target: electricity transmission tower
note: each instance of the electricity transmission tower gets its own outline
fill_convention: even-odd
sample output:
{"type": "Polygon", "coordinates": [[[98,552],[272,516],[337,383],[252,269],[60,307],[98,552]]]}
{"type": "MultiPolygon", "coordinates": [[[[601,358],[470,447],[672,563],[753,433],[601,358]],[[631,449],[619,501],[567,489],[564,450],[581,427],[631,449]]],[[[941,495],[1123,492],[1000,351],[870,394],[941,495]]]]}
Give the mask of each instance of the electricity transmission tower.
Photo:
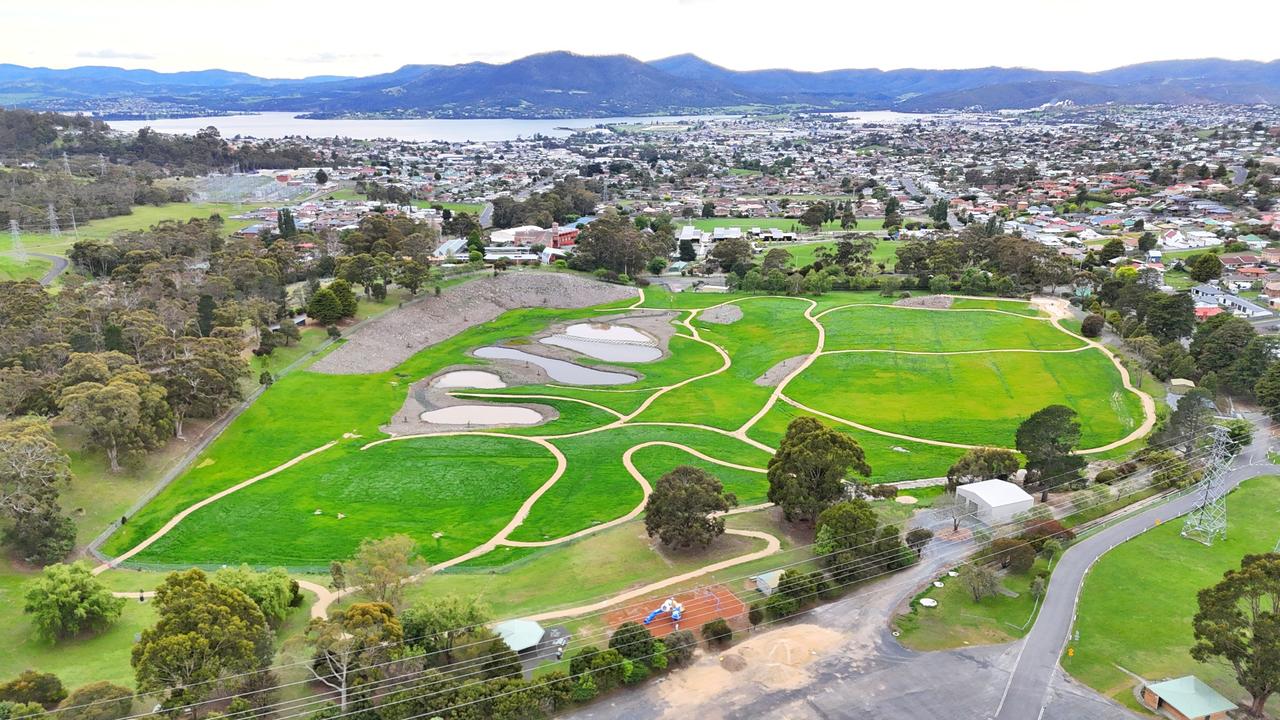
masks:
{"type": "Polygon", "coordinates": [[[1213,430],[1213,446],[1207,458],[1203,477],[1193,491],[1200,499],[1199,506],[1188,515],[1181,533],[1183,537],[1189,538],[1210,546],[1217,537],[1225,538],[1227,526],[1227,510],[1225,501],[1227,490],[1224,477],[1229,467],[1230,453],[1230,443],[1225,428],[1218,427],[1213,430]]]}
{"type": "Polygon", "coordinates": [[[18,220],[11,218],[9,224],[12,243],[12,250],[15,257],[19,263],[25,263],[28,258],[21,239],[21,234],[18,220]]]}
{"type": "Polygon", "coordinates": [[[70,176],[72,174],[70,169],[68,156],[65,150],[62,154],[62,161],[63,169],[66,175],[70,176]]]}
{"type": "Polygon", "coordinates": [[[61,233],[58,223],[58,218],[56,210],[53,204],[51,203],[47,205],[47,210],[49,229],[49,233],[56,237],[60,237],[61,233]]]}

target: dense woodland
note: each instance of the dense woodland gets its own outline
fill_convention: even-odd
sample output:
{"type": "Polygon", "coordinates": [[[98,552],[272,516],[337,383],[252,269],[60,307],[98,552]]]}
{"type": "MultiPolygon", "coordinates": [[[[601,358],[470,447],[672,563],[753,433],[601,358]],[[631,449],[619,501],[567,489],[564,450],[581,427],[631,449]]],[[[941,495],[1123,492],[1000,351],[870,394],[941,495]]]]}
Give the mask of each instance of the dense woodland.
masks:
{"type": "Polygon", "coordinates": [[[242,171],[263,168],[292,168],[317,163],[311,151],[293,143],[268,141],[250,143],[223,139],[215,128],[209,127],[193,136],[167,135],[145,129],[131,134],[111,131],[108,125],[92,118],[17,110],[0,110],[0,224],[7,226],[10,219],[16,219],[24,228],[43,229],[49,225],[48,206],[52,203],[61,225],[124,214],[134,205],[185,201],[189,191],[178,185],[160,183],[164,178],[224,171],[237,164],[242,171]]]}

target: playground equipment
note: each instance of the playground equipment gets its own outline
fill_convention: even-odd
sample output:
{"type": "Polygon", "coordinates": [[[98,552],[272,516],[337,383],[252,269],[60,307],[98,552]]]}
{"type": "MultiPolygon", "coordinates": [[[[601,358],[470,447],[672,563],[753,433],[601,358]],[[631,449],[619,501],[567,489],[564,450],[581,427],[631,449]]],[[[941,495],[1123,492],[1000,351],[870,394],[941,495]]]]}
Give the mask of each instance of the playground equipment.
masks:
{"type": "Polygon", "coordinates": [[[674,597],[669,597],[662,603],[660,607],[650,612],[644,621],[645,626],[649,624],[660,615],[665,613],[669,613],[672,620],[678,624],[682,617],[684,609],[683,605],[675,600],[674,597]]]}

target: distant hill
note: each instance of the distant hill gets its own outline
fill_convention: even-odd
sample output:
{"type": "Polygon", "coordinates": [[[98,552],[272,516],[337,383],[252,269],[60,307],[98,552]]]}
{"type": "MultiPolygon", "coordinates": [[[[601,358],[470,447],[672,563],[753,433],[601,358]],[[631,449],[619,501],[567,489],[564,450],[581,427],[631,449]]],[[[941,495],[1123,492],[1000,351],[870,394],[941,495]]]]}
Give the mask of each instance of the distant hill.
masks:
{"type": "Polygon", "coordinates": [[[322,76],[298,80],[262,78],[243,73],[215,70],[170,73],[92,66],[61,70],[0,64],[0,105],[44,109],[160,114],[284,109],[321,116],[347,115],[465,117],[601,117],[613,115],[677,114],[773,107],[818,110],[886,109],[908,111],[1027,108],[1055,102],[1096,103],[1280,103],[1280,63],[1207,59],[1151,62],[1092,73],[992,67],[950,70],[901,69],[897,70],[858,69],[806,72],[783,69],[734,71],[688,53],[645,63],[625,55],[591,56],[551,51],[502,64],[408,65],[389,73],[363,77],[322,76]]]}

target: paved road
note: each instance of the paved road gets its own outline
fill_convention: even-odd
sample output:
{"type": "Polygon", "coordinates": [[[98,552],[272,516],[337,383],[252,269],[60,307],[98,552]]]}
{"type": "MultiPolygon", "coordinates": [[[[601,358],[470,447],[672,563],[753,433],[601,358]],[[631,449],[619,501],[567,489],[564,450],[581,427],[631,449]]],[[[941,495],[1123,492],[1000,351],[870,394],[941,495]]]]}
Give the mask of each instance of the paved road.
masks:
{"type": "Polygon", "coordinates": [[[483,207],[479,215],[478,221],[482,228],[488,228],[492,226],[492,218],[494,210],[494,205],[490,202],[486,202],[483,207]]]}
{"type": "Polygon", "coordinates": [[[28,252],[28,255],[51,261],[52,267],[39,281],[41,285],[46,286],[52,285],[59,275],[66,271],[70,263],[66,257],[35,252],[28,252]]]}
{"type": "Polygon", "coordinates": [[[1247,168],[1240,166],[1233,166],[1230,168],[1233,172],[1233,184],[1238,185],[1244,184],[1247,179],[1247,168]]]}
{"type": "MultiPolygon", "coordinates": [[[[1006,688],[995,720],[1026,720],[1040,717],[1062,653],[1073,623],[1077,599],[1087,571],[1104,554],[1115,546],[1140,534],[1160,523],[1173,521],[1192,510],[1201,498],[1192,493],[1128,518],[1070,547],[1063,555],[1052,575],[1044,604],[1032,629],[1026,637],[1006,688]]],[[[1254,443],[1237,457],[1225,478],[1228,487],[1233,488],[1244,480],[1261,475],[1280,474],[1280,466],[1267,463],[1268,430],[1256,432],[1254,443]]]]}

